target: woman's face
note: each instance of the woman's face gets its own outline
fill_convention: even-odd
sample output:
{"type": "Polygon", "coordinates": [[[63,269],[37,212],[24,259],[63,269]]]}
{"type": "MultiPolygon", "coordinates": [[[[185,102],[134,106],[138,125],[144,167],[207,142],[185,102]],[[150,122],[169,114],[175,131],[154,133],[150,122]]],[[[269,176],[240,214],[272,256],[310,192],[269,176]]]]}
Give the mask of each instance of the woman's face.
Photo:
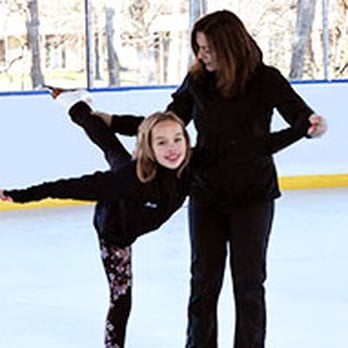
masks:
{"type": "Polygon", "coordinates": [[[171,169],[176,169],[182,164],[186,157],[187,149],[187,145],[183,130],[180,124],[174,121],[170,120],[166,120],[158,123],[153,128],[151,133],[151,137],[152,147],[156,161],[164,167],[171,169]]]}
{"type": "Polygon", "coordinates": [[[197,54],[196,54],[198,59],[202,62],[207,70],[213,72],[211,71],[216,71],[218,66],[217,62],[217,58],[215,50],[209,46],[208,41],[205,34],[202,32],[197,32],[196,37],[196,44],[198,48],[197,54]]]}

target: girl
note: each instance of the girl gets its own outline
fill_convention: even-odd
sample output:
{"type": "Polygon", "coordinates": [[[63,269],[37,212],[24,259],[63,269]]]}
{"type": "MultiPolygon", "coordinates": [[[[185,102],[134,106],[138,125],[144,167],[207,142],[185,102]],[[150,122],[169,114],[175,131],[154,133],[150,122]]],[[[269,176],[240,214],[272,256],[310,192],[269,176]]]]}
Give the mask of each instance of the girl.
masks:
{"type": "MultiPolygon", "coordinates": [[[[0,200],[23,203],[48,198],[68,198],[98,201],[94,217],[94,224],[98,234],[102,259],[110,289],[110,304],[106,322],[105,348],[119,348],[124,347],[126,328],[131,306],[131,245],[138,236],[156,229],[163,223],[182,205],[188,190],[189,176],[187,167],[190,156],[190,148],[189,137],[182,121],[172,112],[158,112],[145,118],[139,127],[134,159],[130,155],[102,120],[92,114],[87,99],[73,104],[69,111],[72,120],[83,127],[92,141],[102,149],[112,169],[106,172],[98,172],[78,178],[64,179],[44,183],[24,189],[10,190],[0,190],[0,200]]],[[[73,92],[65,92],[66,100],[73,99],[73,92]]]]}

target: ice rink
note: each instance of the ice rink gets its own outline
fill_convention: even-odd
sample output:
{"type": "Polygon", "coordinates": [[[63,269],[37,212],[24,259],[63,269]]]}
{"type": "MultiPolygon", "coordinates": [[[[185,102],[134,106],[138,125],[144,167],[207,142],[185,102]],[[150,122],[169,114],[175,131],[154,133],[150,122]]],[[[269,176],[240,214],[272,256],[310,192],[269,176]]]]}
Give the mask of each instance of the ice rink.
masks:
{"type": "MultiPolygon", "coordinates": [[[[104,319],[108,302],[107,286],[100,260],[96,236],[92,225],[93,205],[79,205],[70,207],[0,211],[0,348],[103,348],[104,319]]],[[[267,348],[347,348],[348,308],[348,188],[337,188],[283,191],[283,197],[277,200],[275,220],[269,249],[267,291],[268,313],[267,348]]],[[[133,246],[133,270],[134,274],[133,305],[128,331],[127,348],[184,348],[186,324],[186,310],[189,288],[189,250],[185,205],[161,230],[139,239],[133,246]]],[[[232,348],[234,313],[229,273],[227,269],[219,310],[219,348],[232,348]]]]}

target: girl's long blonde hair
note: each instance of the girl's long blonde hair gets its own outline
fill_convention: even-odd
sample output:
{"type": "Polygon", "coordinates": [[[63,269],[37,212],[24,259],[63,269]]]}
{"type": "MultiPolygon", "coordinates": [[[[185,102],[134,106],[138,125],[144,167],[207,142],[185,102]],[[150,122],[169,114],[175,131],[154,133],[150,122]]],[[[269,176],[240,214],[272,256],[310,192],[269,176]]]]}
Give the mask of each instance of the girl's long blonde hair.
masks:
{"type": "Polygon", "coordinates": [[[139,126],[136,147],[134,153],[134,157],[137,161],[136,171],[139,179],[143,183],[151,181],[155,176],[157,172],[157,164],[152,145],[152,131],[155,126],[156,125],[161,122],[170,120],[178,123],[182,128],[186,144],[186,152],[184,161],[177,170],[178,176],[179,178],[184,168],[189,164],[191,153],[190,139],[189,135],[182,120],[170,110],[166,112],[157,112],[146,117],[139,126]]]}

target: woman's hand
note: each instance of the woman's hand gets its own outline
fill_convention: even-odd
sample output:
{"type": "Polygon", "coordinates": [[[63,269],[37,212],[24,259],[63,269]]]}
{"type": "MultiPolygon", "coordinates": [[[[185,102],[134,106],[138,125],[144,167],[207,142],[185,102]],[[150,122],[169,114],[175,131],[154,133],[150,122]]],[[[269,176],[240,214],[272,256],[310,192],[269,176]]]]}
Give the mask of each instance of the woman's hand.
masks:
{"type": "Polygon", "coordinates": [[[92,110],[91,115],[99,117],[103,120],[108,127],[112,126],[111,125],[112,119],[112,115],[104,112],[97,111],[93,111],[92,110]]]}
{"type": "Polygon", "coordinates": [[[311,125],[307,132],[308,135],[313,138],[321,137],[327,130],[327,125],[325,120],[324,117],[314,114],[312,114],[309,118],[311,125]]]}
{"type": "Polygon", "coordinates": [[[3,190],[0,189],[0,200],[5,201],[13,202],[12,198],[11,197],[4,194],[3,190]]]}

